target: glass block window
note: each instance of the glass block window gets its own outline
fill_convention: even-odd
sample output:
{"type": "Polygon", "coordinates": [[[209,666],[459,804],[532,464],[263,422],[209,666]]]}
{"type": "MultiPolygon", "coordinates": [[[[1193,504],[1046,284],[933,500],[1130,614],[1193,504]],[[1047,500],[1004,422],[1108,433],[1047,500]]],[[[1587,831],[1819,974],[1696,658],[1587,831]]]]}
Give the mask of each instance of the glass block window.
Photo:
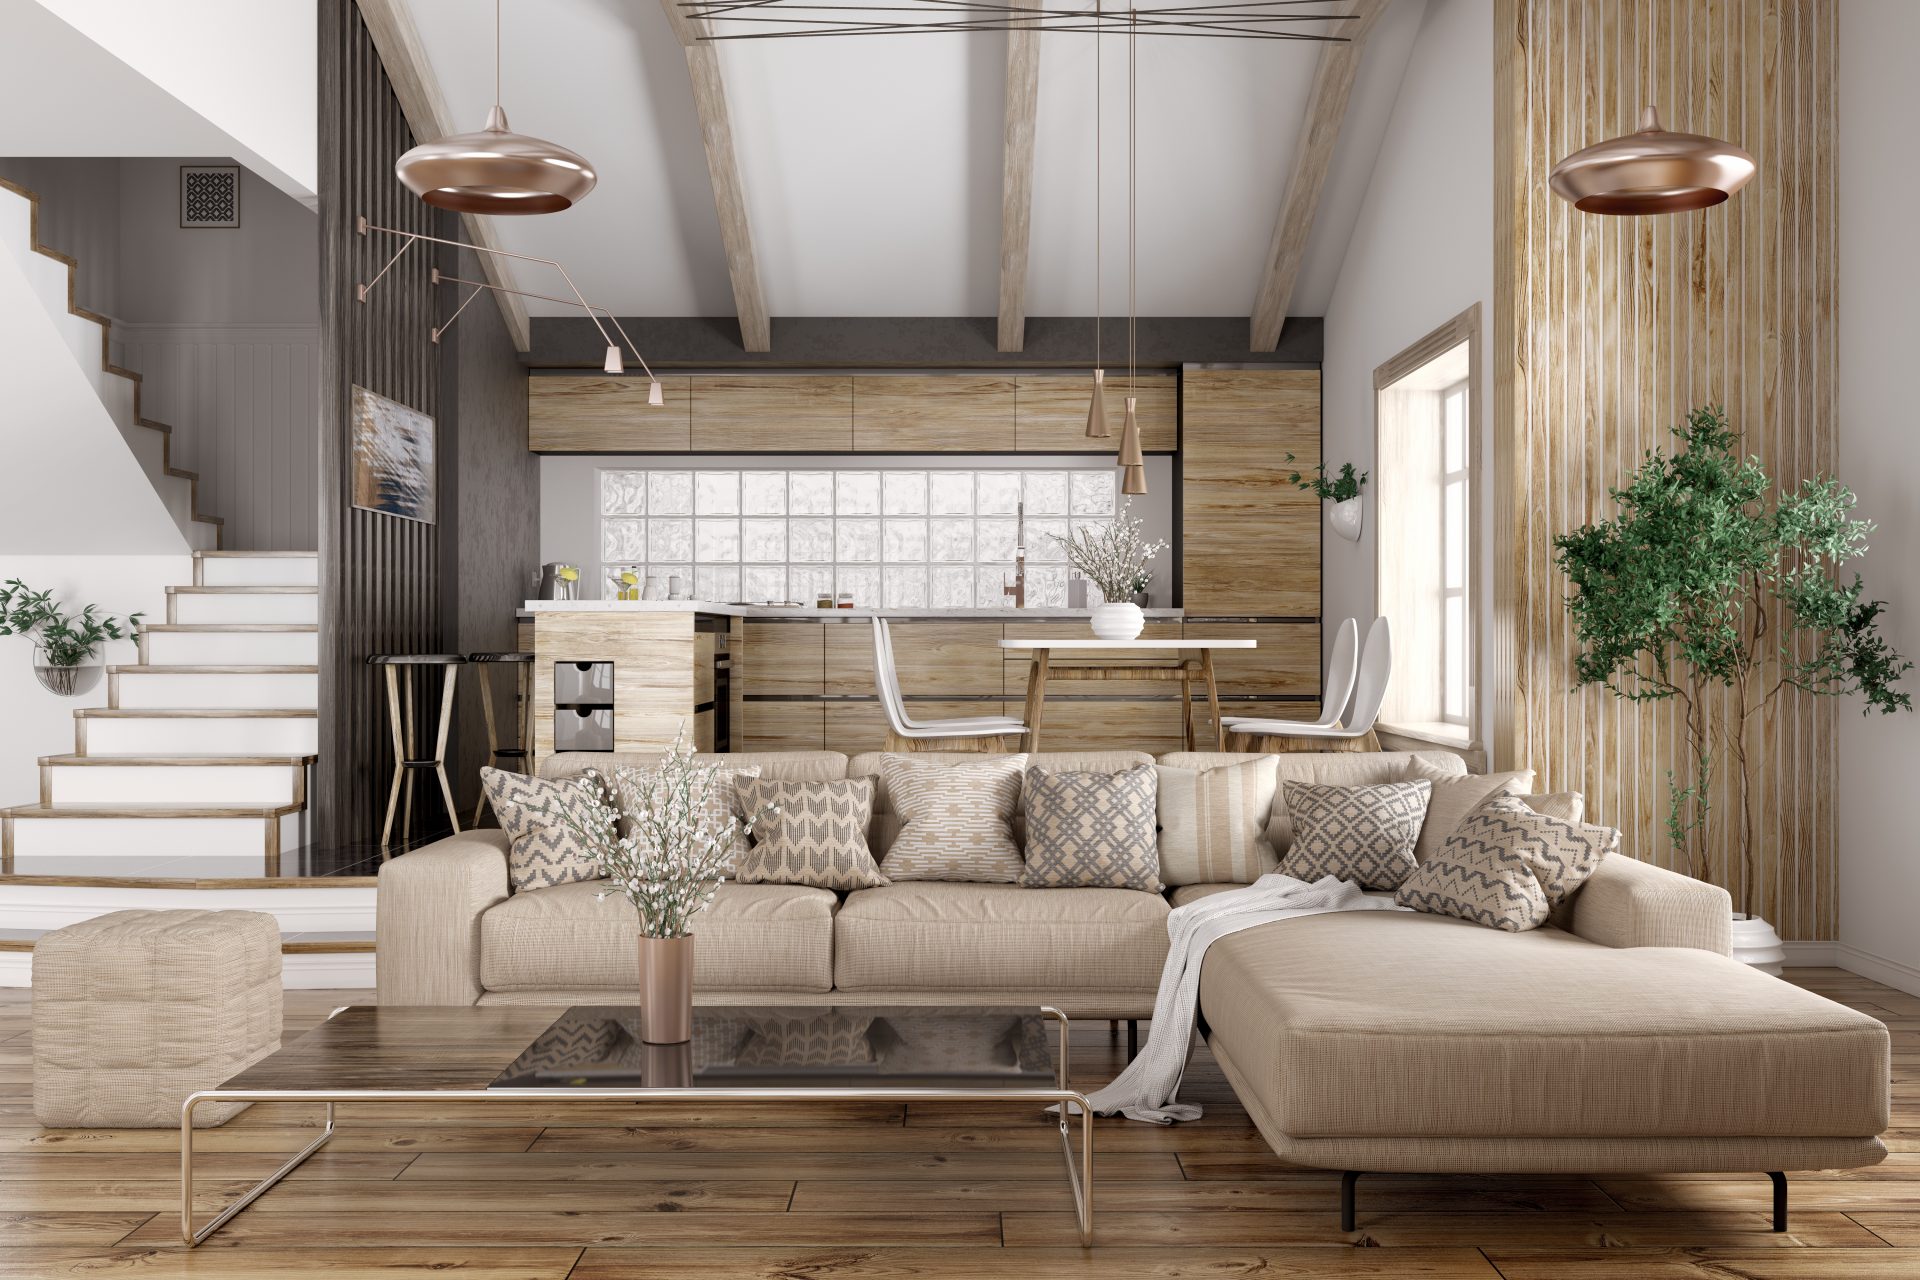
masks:
{"type": "Polygon", "coordinates": [[[1028,602],[1039,607],[1066,607],[1068,574],[1060,541],[1081,527],[1103,525],[1114,516],[1119,472],[1105,467],[1083,470],[882,470],[806,471],[604,469],[599,472],[600,516],[599,596],[610,596],[608,580],[624,570],[660,578],[663,596],[671,576],[683,577],[699,600],[755,602],[789,600],[811,605],[820,593],[851,592],[857,605],[893,608],[1012,606],[1001,589],[1012,581],[1020,505],[1025,506],[1028,602]]]}

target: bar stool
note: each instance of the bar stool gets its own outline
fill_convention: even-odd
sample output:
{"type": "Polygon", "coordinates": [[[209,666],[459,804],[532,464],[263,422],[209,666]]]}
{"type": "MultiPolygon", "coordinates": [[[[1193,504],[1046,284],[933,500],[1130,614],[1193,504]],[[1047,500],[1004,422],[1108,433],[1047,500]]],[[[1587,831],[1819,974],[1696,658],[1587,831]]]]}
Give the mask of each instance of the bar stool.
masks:
{"type": "Polygon", "coordinates": [[[369,665],[384,668],[389,721],[395,759],[394,773],[380,842],[383,852],[389,844],[404,781],[406,795],[402,837],[411,831],[415,770],[431,769],[435,772],[453,832],[461,831],[445,767],[445,761],[455,695],[457,668],[467,660],[460,654],[375,654],[366,658],[369,665]],[[432,756],[415,755],[414,670],[421,667],[438,667],[445,670],[432,756]]]}
{"type": "MultiPolygon", "coordinates": [[[[466,656],[469,662],[475,664],[489,749],[489,767],[508,767],[523,773],[530,749],[529,734],[532,693],[533,654],[528,652],[475,652],[466,656]],[[491,671],[494,664],[512,664],[514,668],[514,708],[511,722],[513,738],[504,746],[497,728],[491,671]]],[[[486,808],[486,796],[483,788],[477,800],[470,827],[478,827],[486,808]]]]}

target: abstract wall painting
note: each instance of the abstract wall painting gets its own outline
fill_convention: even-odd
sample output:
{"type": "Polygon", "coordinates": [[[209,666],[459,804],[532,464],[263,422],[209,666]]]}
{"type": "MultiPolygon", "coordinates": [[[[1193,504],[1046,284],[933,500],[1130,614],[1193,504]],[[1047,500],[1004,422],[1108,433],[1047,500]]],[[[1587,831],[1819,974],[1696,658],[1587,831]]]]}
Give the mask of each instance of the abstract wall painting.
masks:
{"type": "Polygon", "coordinates": [[[433,418],[357,385],[352,387],[353,506],[431,525],[436,519],[435,423],[433,418]]]}

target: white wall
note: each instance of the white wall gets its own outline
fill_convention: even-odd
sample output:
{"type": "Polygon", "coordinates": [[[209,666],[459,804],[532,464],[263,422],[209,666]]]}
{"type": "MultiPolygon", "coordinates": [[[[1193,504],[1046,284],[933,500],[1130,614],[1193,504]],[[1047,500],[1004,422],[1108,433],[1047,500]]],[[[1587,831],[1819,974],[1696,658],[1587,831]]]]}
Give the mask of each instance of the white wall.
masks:
{"type": "MultiPolygon", "coordinates": [[[[1373,471],[1373,372],[1376,367],[1478,301],[1482,306],[1482,437],[1485,485],[1491,485],[1491,403],[1487,361],[1493,306],[1493,0],[1429,0],[1326,316],[1323,367],[1323,453],[1331,471],[1347,460],[1373,471]]],[[[1357,544],[1327,532],[1323,540],[1323,607],[1329,644],[1341,618],[1370,618],[1374,611],[1374,516],[1370,486],[1365,527],[1357,544]]],[[[1481,616],[1490,615],[1492,566],[1491,503],[1483,501],[1476,572],[1481,616]]],[[[1482,740],[1491,734],[1487,709],[1492,678],[1482,654],[1478,686],[1482,740]]],[[[1412,638],[1395,636],[1403,654],[1412,638]]]]}
{"type": "MultiPolygon", "coordinates": [[[[107,688],[105,677],[90,694],[71,698],[58,696],[42,688],[31,668],[32,642],[21,636],[0,637],[0,806],[38,803],[38,757],[74,751],[73,709],[106,706],[107,688]]],[[[52,589],[71,614],[92,603],[123,621],[131,612],[144,611],[149,622],[165,621],[165,586],[192,582],[191,558],[187,555],[76,556],[0,554],[0,581],[19,578],[35,589],[52,589]]],[[[134,643],[110,642],[101,654],[105,662],[124,664],[137,661],[134,643]]]]}
{"type": "MultiPolygon", "coordinates": [[[[1861,513],[1879,524],[1863,569],[1867,597],[1887,600],[1891,610],[1883,620],[1895,649],[1920,660],[1920,464],[1911,365],[1920,337],[1914,298],[1920,295],[1920,254],[1913,242],[1913,210],[1920,201],[1920,181],[1911,167],[1885,161],[1910,151],[1912,122],[1920,116],[1920,83],[1912,74],[1910,51],[1920,42],[1920,6],[1909,0],[1848,0],[1839,13],[1840,478],[1856,489],[1861,513]]],[[[1920,994],[1920,831],[1912,819],[1912,773],[1920,754],[1920,715],[1862,718],[1857,704],[1842,706],[1839,718],[1840,961],[1846,968],[1920,994]]],[[[1920,679],[1910,673],[1904,687],[1920,694],[1920,679]]]]}

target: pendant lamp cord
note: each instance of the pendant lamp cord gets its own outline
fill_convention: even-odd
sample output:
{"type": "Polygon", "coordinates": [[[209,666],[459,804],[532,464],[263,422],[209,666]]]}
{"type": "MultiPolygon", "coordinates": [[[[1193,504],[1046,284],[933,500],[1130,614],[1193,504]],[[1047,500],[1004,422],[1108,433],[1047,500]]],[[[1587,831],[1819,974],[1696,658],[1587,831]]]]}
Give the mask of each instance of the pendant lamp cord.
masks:
{"type": "Polygon", "coordinates": [[[1102,81],[1101,77],[1102,47],[1099,42],[1101,35],[1101,0],[1096,0],[1096,16],[1094,52],[1095,56],[1095,205],[1095,355],[1094,368],[1098,371],[1101,366],[1101,317],[1102,313],[1101,274],[1101,142],[1102,138],[1101,117],[1102,81]]]}
{"type": "Polygon", "coordinates": [[[495,106],[499,107],[501,99],[501,44],[502,38],[501,15],[501,6],[502,0],[496,0],[496,65],[495,106]]]}
{"type": "Polygon", "coordinates": [[[1136,58],[1137,32],[1137,9],[1129,9],[1128,69],[1128,153],[1127,170],[1128,192],[1128,307],[1128,394],[1132,396],[1136,382],[1136,336],[1137,320],[1136,275],[1137,271],[1136,226],[1137,183],[1136,178],[1137,130],[1137,81],[1136,58]]]}

